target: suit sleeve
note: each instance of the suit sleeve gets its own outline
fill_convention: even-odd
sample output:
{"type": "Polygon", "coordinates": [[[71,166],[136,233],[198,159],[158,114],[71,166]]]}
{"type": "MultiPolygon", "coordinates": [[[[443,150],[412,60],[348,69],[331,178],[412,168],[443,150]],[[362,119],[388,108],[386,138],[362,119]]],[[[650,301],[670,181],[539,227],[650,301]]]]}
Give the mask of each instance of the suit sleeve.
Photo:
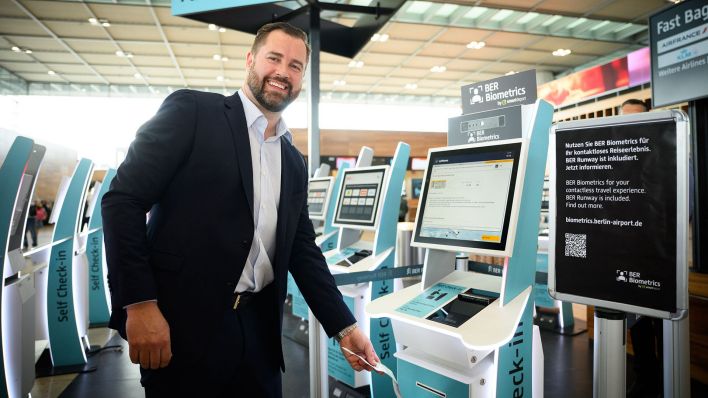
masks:
{"type": "Polygon", "coordinates": [[[194,93],[184,90],[179,90],[172,94],[163,102],[155,116],[139,128],[135,139],[102,201],[103,226],[108,268],[108,279],[114,309],[135,303],[156,299],[156,290],[153,275],[148,261],[149,255],[146,232],[146,214],[153,205],[158,202],[176,173],[189,155],[194,139],[197,109],[194,93]]]}
{"type": "MultiPolygon", "coordinates": [[[[310,308],[323,327],[328,336],[332,337],[345,328],[356,322],[356,320],[344,302],[341,294],[327,265],[321,250],[315,243],[315,232],[309,217],[306,200],[299,215],[299,217],[291,258],[290,271],[310,308]]],[[[305,181],[305,191],[307,187],[307,181],[305,181]]]]}

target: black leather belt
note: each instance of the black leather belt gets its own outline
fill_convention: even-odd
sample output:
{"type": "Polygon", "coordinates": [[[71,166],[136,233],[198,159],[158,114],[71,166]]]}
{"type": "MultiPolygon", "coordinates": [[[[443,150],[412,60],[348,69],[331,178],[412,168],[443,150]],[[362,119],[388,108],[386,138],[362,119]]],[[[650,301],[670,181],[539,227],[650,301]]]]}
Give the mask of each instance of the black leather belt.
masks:
{"type": "Polygon", "coordinates": [[[247,292],[234,293],[232,307],[234,311],[245,306],[254,299],[257,293],[249,291],[245,291],[247,292]]]}

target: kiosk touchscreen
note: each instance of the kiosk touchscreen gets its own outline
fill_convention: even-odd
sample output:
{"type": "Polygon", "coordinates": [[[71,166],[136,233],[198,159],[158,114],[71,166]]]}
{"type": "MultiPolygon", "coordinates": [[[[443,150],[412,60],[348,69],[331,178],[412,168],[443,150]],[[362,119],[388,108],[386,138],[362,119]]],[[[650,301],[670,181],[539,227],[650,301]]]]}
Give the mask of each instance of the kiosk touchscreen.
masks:
{"type": "Polygon", "coordinates": [[[380,200],[383,189],[384,179],[388,166],[373,166],[371,167],[345,170],[342,187],[339,192],[333,225],[340,227],[351,227],[359,229],[375,230],[380,200]]]}
{"type": "Polygon", "coordinates": [[[307,204],[308,204],[309,218],[312,220],[324,221],[325,218],[333,184],[333,177],[325,177],[323,178],[314,178],[309,181],[307,204]]]}
{"type": "Polygon", "coordinates": [[[418,211],[412,245],[427,248],[502,256],[509,255],[512,249],[515,224],[511,216],[515,194],[521,151],[521,140],[503,145],[446,147],[431,150],[429,165],[426,171],[421,202],[418,211]]]}

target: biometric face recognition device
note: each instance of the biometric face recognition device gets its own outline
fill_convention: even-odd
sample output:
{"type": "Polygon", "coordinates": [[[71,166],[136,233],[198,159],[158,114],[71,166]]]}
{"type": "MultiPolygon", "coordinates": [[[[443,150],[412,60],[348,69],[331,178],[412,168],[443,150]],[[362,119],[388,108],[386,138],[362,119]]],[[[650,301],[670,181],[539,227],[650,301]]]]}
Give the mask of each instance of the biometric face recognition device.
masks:
{"type": "MultiPolygon", "coordinates": [[[[333,225],[339,228],[337,247],[323,253],[332,274],[351,274],[394,267],[396,234],[400,201],[400,193],[410,152],[409,145],[399,142],[391,165],[362,167],[340,170],[342,176],[341,185],[335,193],[336,205],[333,210],[333,225]]],[[[385,319],[370,320],[364,313],[364,307],[370,300],[394,292],[394,282],[390,279],[369,282],[360,282],[339,286],[345,301],[356,318],[359,326],[367,336],[371,336],[377,354],[388,367],[396,368],[393,356],[396,346],[389,320],[385,319]]],[[[392,385],[388,377],[366,372],[356,372],[351,369],[341,352],[338,344],[333,339],[327,348],[327,368],[329,376],[351,387],[356,388],[370,384],[372,397],[393,397],[392,385]]]]}
{"type": "Polygon", "coordinates": [[[644,113],[560,123],[551,130],[551,173],[549,257],[549,293],[556,299],[595,306],[594,377],[594,396],[599,397],[625,397],[625,361],[626,312],[663,319],[663,352],[664,396],[684,397],[690,394],[688,341],[688,219],[689,121],[681,111],[657,111],[644,113]]]}
{"type": "Polygon", "coordinates": [[[0,349],[0,395],[13,397],[28,396],[35,380],[34,357],[35,314],[35,300],[34,275],[28,271],[22,249],[25,236],[27,222],[34,222],[34,218],[27,219],[38,174],[45,152],[45,147],[35,144],[31,139],[17,136],[0,168],[0,185],[2,189],[0,196],[0,241],[4,245],[0,257],[3,279],[0,289],[1,295],[0,320],[2,324],[2,339],[0,349]]]}
{"type": "Polygon", "coordinates": [[[553,108],[542,100],[535,103],[506,109],[521,114],[519,138],[493,139],[430,150],[411,245],[426,249],[422,282],[371,302],[365,309],[370,317],[390,317],[397,342],[406,348],[396,353],[401,396],[464,397],[524,396],[542,392],[542,355],[538,330],[531,325],[533,277],[535,273],[536,243],[548,133],[553,108]],[[459,253],[506,257],[502,276],[468,271],[467,262],[456,270],[456,257],[459,253]]]}

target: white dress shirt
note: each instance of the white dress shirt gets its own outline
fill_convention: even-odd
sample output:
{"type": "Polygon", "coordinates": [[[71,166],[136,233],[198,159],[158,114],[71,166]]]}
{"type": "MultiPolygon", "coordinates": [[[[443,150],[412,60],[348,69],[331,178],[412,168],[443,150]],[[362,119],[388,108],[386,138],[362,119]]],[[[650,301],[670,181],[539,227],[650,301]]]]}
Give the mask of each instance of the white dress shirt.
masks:
{"type": "Polygon", "coordinates": [[[278,122],[275,136],[265,139],[264,136],[267,125],[267,119],[256,106],[240,89],[238,93],[243,104],[249,136],[253,176],[253,218],[255,226],[253,240],[244,268],[234,292],[242,292],[247,291],[258,292],[274,280],[272,262],[274,258],[276,245],[276,231],[281,182],[281,137],[291,140],[291,135],[282,117],[278,122]]]}

